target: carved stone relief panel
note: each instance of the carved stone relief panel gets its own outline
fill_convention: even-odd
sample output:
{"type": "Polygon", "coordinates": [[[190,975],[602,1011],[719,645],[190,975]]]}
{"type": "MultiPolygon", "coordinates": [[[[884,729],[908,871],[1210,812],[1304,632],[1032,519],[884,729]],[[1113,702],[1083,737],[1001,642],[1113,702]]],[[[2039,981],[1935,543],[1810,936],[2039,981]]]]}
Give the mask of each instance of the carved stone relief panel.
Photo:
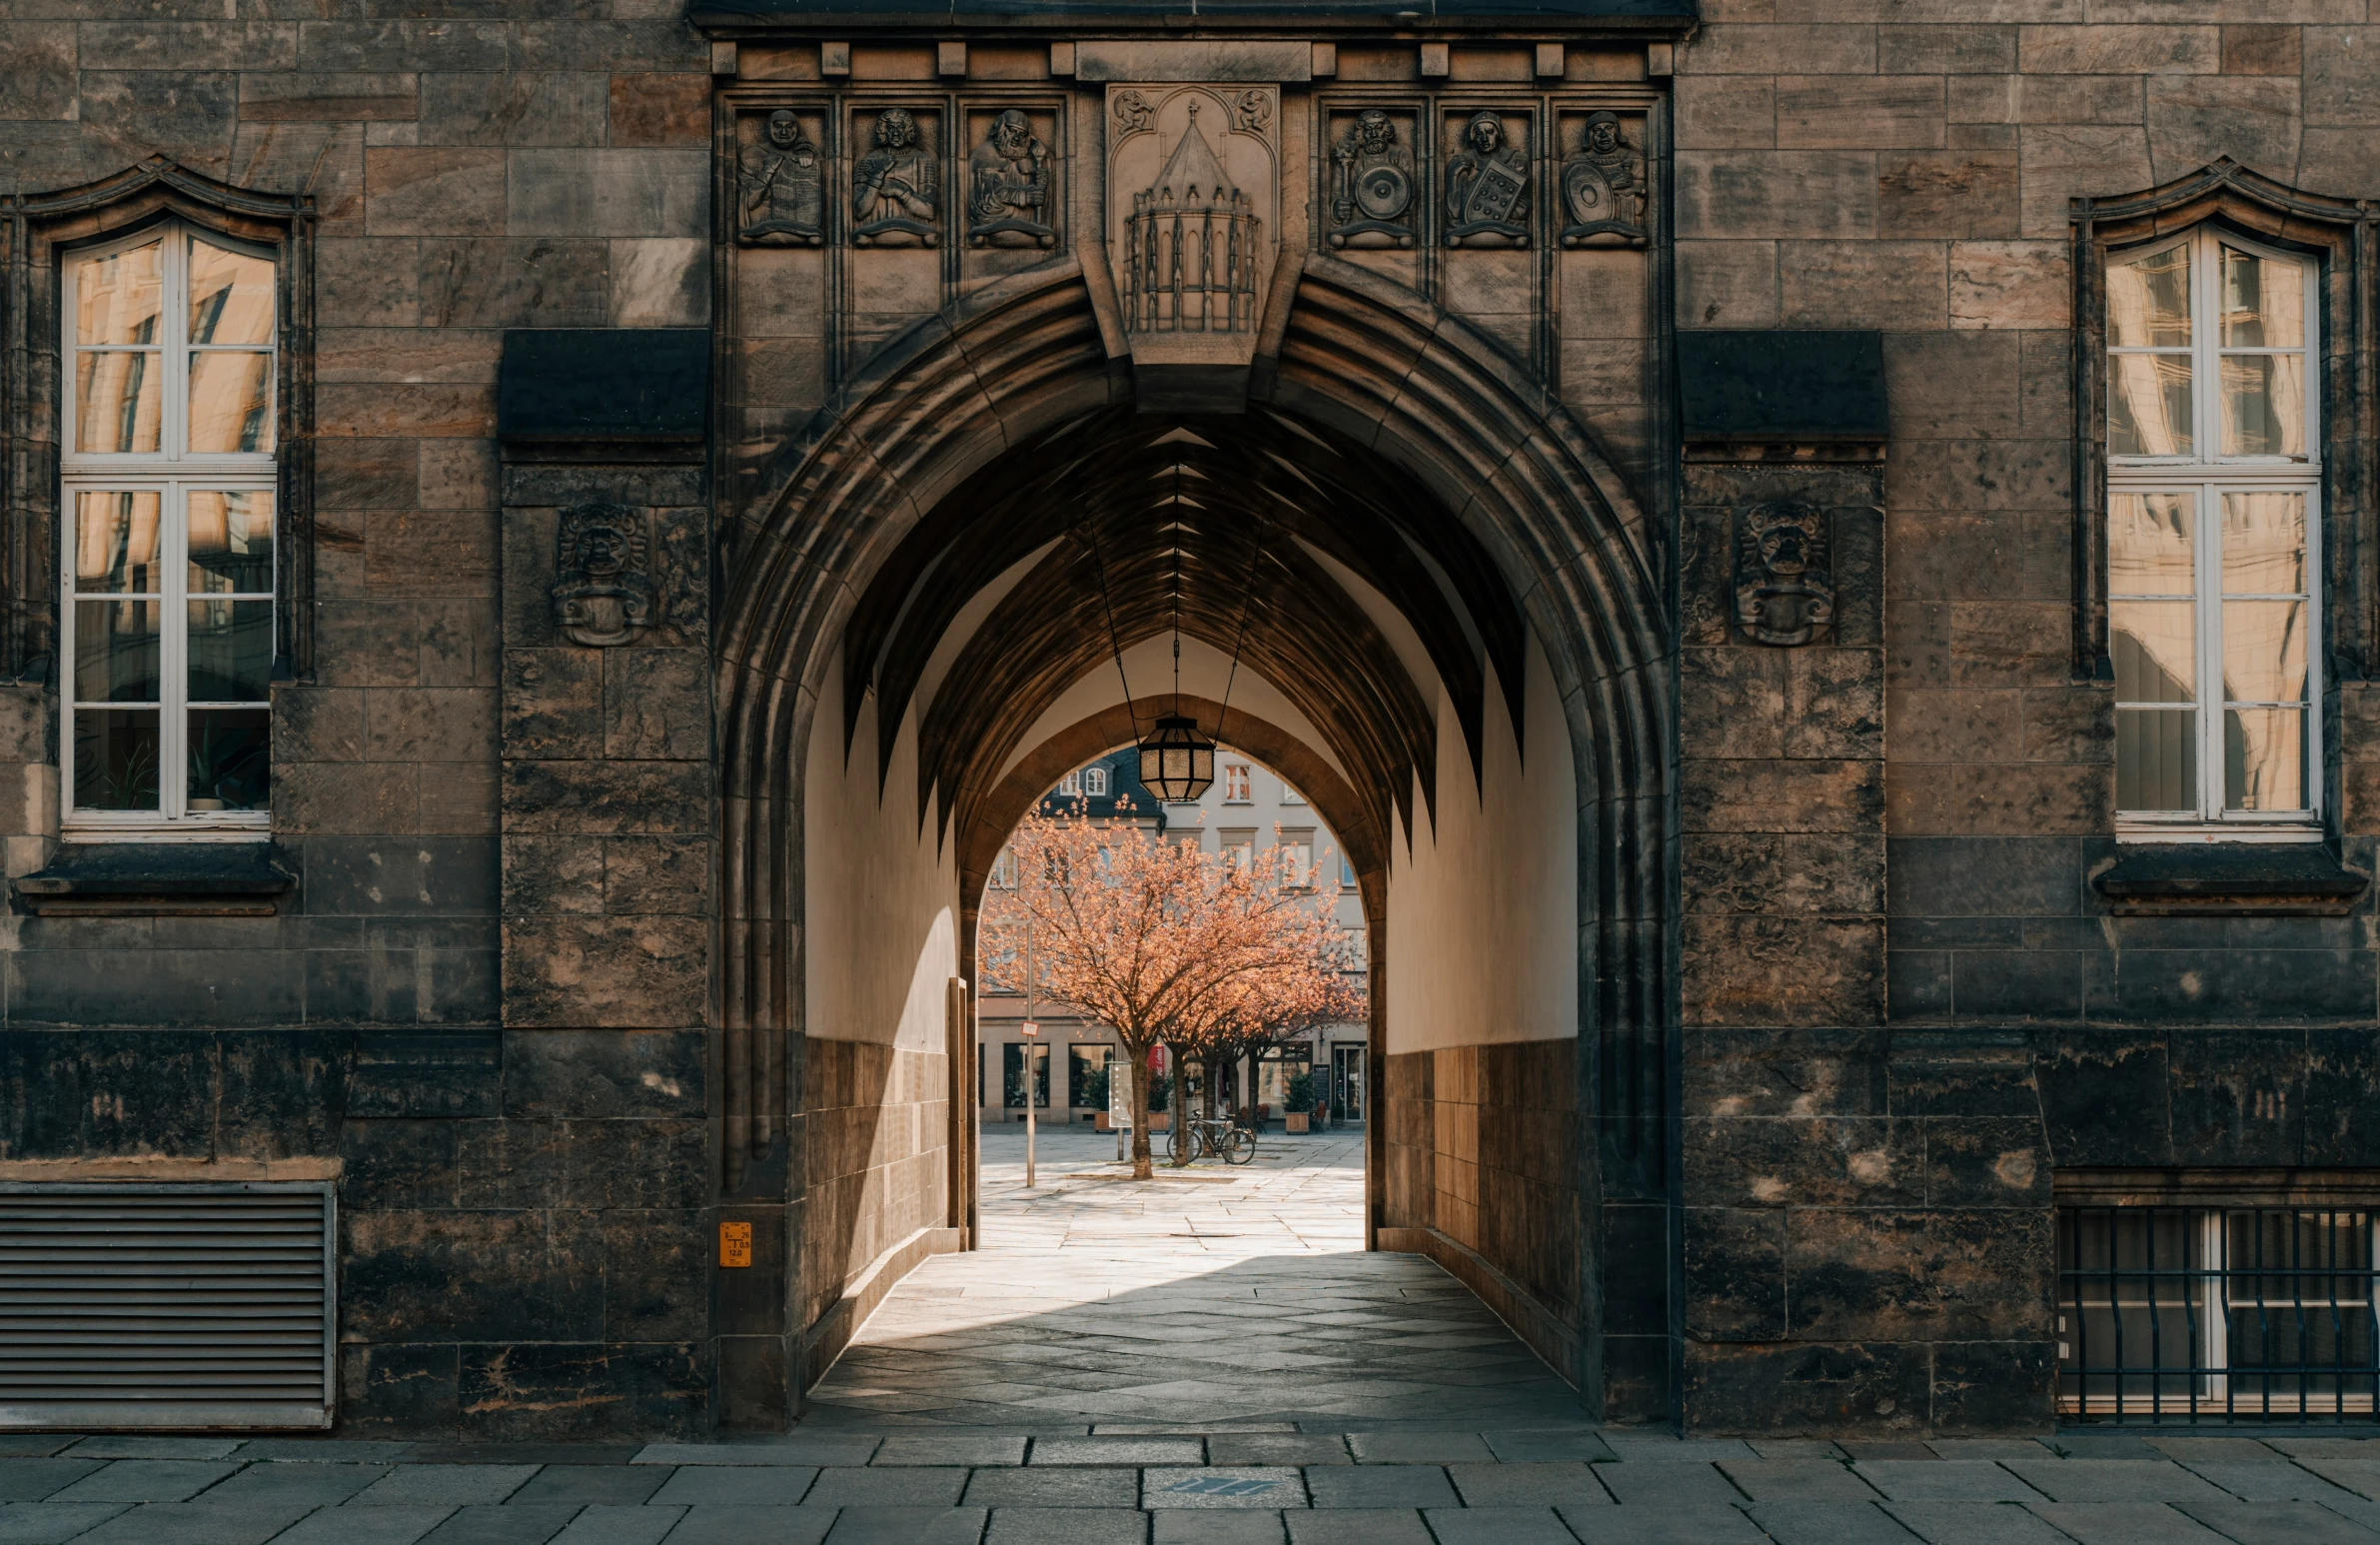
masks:
{"type": "Polygon", "coordinates": [[[977,105],[965,111],[969,150],[963,173],[964,226],[967,243],[973,247],[1055,248],[1064,205],[1057,150],[1057,112],[1046,107],[977,105]]]}
{"type": "Polygon", "coordinates": [[[929,109],[892,105],[854,109],[849,142],[852,146],[851,197],[852,241],[858,247],[935,247],[940,242],[941,150],[940,113],[929,109]]]}
{"type": "Polygon", "coordinates": [[[1643,116],[1597,110],[1562,114],[1560,136],[1563,155],[1558,176],[1561,209],[1560,242],[1564,248],[1607,246],[1645,247],[1649,241],[1648,217],[1650,184],[1645,156],[1645,125],[1643,116]]]}
{"type": "Polygon", "coordinates": [[[1762,501],[1743,510],[1738,519],[1734,589],[1736,623],[1747,638],[1756,643],[1780,646],[1801,646],[1821,639],[1832,623],[1836,601],[1826,513],[1815,506],[1795,498],[1762,501]]]}
{"type": "Polygon", "coordinates": [[[1279,231],[1278,90],[1273,87],[1152,84],[1109,87],[1107,194],[1110,245],[1128,333],[1233,342],[1221,354],[1248,354],[1261,313],[1279,231]]]}
{"type": "Polygon", "coordinates": [[[828,160],[822,147],[823,121],[819,116],[788,108],[742,114],[737,120],[736,205],[735,226],[739,243],[749,246],[815,247],[824,245],[827,231],[825,199],[828,160]]]}
{"type": "Polygon", "coordinates": [[[1363,107],[1330,112],[1328,119],[1325,237],[1332,248],[1411,248],[1416,245],[1426,211],[1416,154],[1419,114],[1411,108],[1363,107]]]}
{"type": "Polygon", "coordinates": [[[647,536],[643,512],[623,505],[588,504],[564,509],[557,527],[556,582],[550,592],[557,627],[573,644],[600,648],[633,644],[653,623],[654,588],[649,574],[647,536]]]}
{"type": "Polygon", "coordinates": [[[1531,239],[1533,126],[1529,112],[1492,109],[1450,110],[1445,114],[1443,196],[1444,243],[1448,247],[1528,248],[1531,239]]]}

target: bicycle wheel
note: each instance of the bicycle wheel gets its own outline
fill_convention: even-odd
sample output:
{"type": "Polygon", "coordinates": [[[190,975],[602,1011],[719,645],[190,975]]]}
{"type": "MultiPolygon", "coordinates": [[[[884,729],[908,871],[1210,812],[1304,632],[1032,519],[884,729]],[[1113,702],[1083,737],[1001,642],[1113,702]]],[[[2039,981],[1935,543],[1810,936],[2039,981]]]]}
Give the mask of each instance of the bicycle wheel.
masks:
{"type": "Polygon", "coordinates": [[[1256,1150],[1256,1136],[1251,1130],[1244,1128],[1232,1128],[1224,1139],[1223,1156],[1226,1163],[1232,1165],[1244,1165],[1252,1159],[1256,1150]]]}
{"type": "MultiPolygon", "coordinates": [[[[1169,1131],[1166,1149],[1166,1154],[1169,1161],[1179,1163],[1182,1158],[1185,1133],[1181,1125],[1176,1125],[1169,1131]]],[[[1190,1140],[1195,1141],[1194,1135],[1190,1140]]]]}

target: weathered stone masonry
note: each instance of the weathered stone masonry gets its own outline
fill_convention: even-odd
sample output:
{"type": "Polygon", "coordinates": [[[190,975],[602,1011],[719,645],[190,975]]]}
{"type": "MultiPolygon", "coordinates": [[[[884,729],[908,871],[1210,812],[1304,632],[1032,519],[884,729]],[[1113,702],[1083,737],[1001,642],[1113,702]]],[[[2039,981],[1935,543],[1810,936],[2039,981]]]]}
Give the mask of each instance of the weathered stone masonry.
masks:
{"type": "Polygon", "coordinates": [[[1159,637],[1163,572],[1133,487],[1176,465],[1220,515],[1191,539],[1193,633],[1221,659],[1252,595],[1267,599],[1246,658],[1279,701],[1231,707],[1347,834],[1376,921],[1372,1237],[1432,1254],[1475,1286],[1608,1416],[1721,1430],[1946,1432],[2038,1429],[2053,1415],[2052,1222],[2058,1197],[2286,1171],[2380,1172],[2372,668],[2380,32],[2359,0],[2241,0],[2080,21],[2061,0],[1609,0],[1557,17],[1248,14],[1183,24],[1093,7],[1006,18],[614,3],[475,18],[30,3],[0,23],[1,411],[0,828],[15,889],[0,946],[0,1178],[335,1179],[341,1208],[339,1425],[354,1431],[520,1436],[778,1426],[890,1275],[968,1238],[965,1101],[950,1098],[976,892],[1020,787],[1132,730],[1086,576],[1137,575],[1121,654],[1159,637]],[[271,844],[233,852],[59,840],[59,253],[167,214],[274,251],[280,264],[281,575],[271,844]],[[2317,264],[2322,421],[2323,842],[2281,856],[2118,847],[2106,618],[2101,255],[2206,220],[2317,264]],[[1529,800],[1568,801],[1577,946],[1484,963],[1418,951],[1387,917],[1441,917],[1400,877],[1434,873],[1451,912],[1508,905],[1511,862],[1467,870],[1432,847],[1529,800]],[[1038,670],[969,635],[997,605],[1043,630],[1038,670]],[[1493,1011],[1421,1021],[1404,972],[1435,972],[1493,1011]],[[819,905],[889,941],[818,958],[819,905]],[[1170,226],[1197,181],[1213,274],[1170,226]],[[751,1225],[753,1265],[717,1265],[718,1224],[751,1225]],[[1236,567],[1274,529],[1278,570],[1236,567]]]}

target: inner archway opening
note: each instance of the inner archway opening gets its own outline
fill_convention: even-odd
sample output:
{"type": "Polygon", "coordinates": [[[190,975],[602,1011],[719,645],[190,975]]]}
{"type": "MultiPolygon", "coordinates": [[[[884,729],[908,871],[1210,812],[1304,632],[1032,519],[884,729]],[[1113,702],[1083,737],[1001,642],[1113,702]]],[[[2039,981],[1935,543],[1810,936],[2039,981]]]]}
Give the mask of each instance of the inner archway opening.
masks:
{"type": "MultiPolygon", "coordinates": [[[[843,1115],[812,1127],[811,1208],[802,1247],[859,1274],[946,1217],[960,1247],[1014,1268],[1011,1297],[974,1280],[966,1325],[936,1324],[929,1287],[983,1266],[922,1250],[814,1395],[821,1410],[951,1396],[954,1411],[1039,1409],[1162,1419],[1149,1366],[1085,1369],[1081,1387],[1037,1383],[985,1400],[955,1392],[984,1369],[959,1369],[932,1389],[885,1382],[925,1343],[975,1335],[1093,1337],[1245,1300],[1281,1313],[1249,1355],[1335,1357],[1278,1343],[1308,1313],[1343,1312],[1368,1332],[1371,1367],[1337,1366],[1335,1399],[1351,1418],[1432,1387],[1424,1363],[1466,1338],[1513,1362],[1508,1380],[1467,1383],[1486,1418],[1548,1413],[1574,1370],[1584,1242],[1574,1164],[1580,1116],[1580,778],[1552,664],[1495,555],[1433,496],[1345,435],[1261,407],[1238,419],[1173,421],[1105,409],[1005,453],[947,492],[888,548],[850,607],[813,719],[805,771],[806,1076],[843,1115]],[[982,908],[1017,820],[1094,766],[1112,778],[1159,715],[1190,716],[1251,781],[1244,806],[1220,777],[1201,841],[1307,839],[1330,855],[1362,939],[1371,1008],[1362,1025],[1309,1038],[1302,1064],[1196,1069],[1226,1107],[1282,1104],[1299,1071],[1319,1083],[1355,1214],[1327,1233],[1346,1249],[1248,1254],[1214,1268],[1215,1214],[1157,1231],[1207,1256],[1164,1286],[1124,1282],[1085,1300],[1082,1281],[1025,1269],[1064,1250],[1001,1190],[1027,1088],[1048,1087],[1051,1140],[1106,1145],[1081,1157],[1112,1168],[1114,1137],[1096,1132],[1091,1047],[1113,1042],[1052,1005],[1037,1044],[977,1028],[1023,1014],[977,990],[982,908]],[[1320,1283],[1312,1259],[1338,1254],[1349,1280],[1320,1283]],[[1455,1341],[1387,1352],[1400,1335],[1455,1341]],[[1277,819],[1253,818],[1259,777],[1277,819]],[[1321,1306],[1281,1303],[1293,1281],[1321,1306]]],[[[1240,1416],[1313,1404],[1250,1386],[1232,1396],[1240,1416]]]]}

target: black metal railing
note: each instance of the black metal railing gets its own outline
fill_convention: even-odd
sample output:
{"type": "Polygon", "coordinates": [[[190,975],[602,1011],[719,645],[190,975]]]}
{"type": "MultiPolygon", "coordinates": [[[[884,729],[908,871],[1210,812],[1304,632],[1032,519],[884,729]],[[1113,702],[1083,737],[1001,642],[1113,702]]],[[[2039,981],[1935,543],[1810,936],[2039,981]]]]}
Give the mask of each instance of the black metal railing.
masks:
{"type": "Polygon", "coordinates": [[[2057,1220],[2058,1403],[2062,1417],[2079,1420],[2169,1422],[2279,1419],[2370,1422],[2380,1393],[2380,1339],[2375,1322],[2374,1214],[2363,1211],[2209,1207],[2079,1206],[2059,1208],[2057,1220]]]}

